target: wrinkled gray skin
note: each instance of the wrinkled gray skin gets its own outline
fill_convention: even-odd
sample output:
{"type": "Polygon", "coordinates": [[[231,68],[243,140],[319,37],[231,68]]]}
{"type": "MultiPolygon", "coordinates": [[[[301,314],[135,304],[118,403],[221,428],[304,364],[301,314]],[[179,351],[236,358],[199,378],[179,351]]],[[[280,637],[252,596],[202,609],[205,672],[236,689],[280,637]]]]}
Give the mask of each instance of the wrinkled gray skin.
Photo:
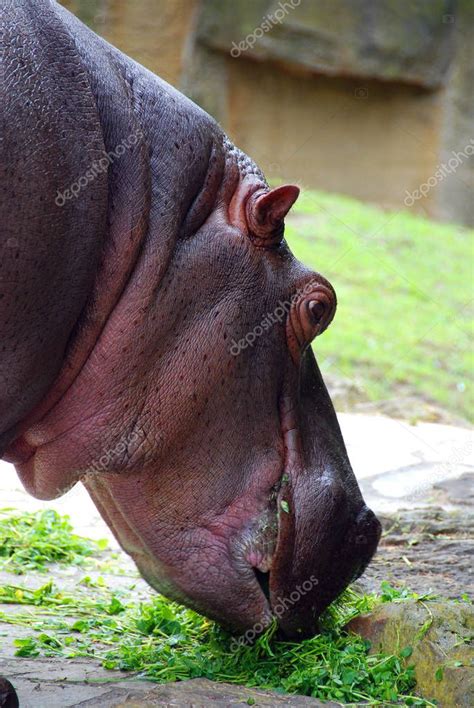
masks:
{"type": "Polygon", "coordinates": [[[291,185],[271,191],[256,164],[230,144],[214,120],[164,82],[104,42],[61,7],[46,0],[2,2],[2,162],[0,270],[0,453],[15,464],[25,488],[41,500],[59,496],[81,479],[117,538],[152,586],[238,631],[265,626],[276,613],[283,631],[292,636],[314,633],[319,612],[366,566],[377,545],[380,527],[372,512],[366,508],[350,466],[333,408],[308,345],[330,322],[336,306],[331,284],[296,261],[283,240],[283,218],[299,192],[291,185]],[[234,345],[296,294],[291,307],[242,349],[234,345]]]}

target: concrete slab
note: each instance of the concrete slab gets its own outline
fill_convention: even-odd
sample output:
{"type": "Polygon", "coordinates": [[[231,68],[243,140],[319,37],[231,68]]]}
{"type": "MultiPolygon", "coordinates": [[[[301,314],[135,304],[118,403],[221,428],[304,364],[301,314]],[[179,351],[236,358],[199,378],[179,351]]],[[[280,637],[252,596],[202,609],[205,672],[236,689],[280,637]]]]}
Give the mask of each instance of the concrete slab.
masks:
{"type": "Polygon", "coordinates": [[[453,508],[453,503],[438,499],[435,490],[439,483],[474,473],[474,431],[468,428],[422,422],[415,424],[382,416],[369,416],[357,414],[339,414],[339,419],[351,462],[367,503],[377,512],[394,512],[401,508],[411,508],[430,505],[434,501],[446,508],[453,508]]]}

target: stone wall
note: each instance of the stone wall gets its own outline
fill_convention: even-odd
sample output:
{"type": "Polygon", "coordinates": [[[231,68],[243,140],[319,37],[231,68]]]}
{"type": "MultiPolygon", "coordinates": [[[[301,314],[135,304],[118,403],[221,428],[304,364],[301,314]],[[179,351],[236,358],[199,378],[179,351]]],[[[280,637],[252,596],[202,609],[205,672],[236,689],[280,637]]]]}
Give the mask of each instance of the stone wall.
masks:
{"type": "Polygon", "coordinates": [[[474,0],[377,0],[241,0],[136,0],[132,3],[115,0],[64,0],[65,4],[111,42],[179,88],[218,119],[235,143],[258,161],[269,176],[297,182],[304,186],[343,193],[388,207],[409,208],[436,218],[474,225],[474,158],[467,153],[474,149],[474,65],[473,58],[474,0]]]}
{"type": "Polygon", "coordinates": [[[192,24],[197,1],[188,0],[60,0],[60,2],[105,39],[173,85],[178,86],[183,69],[183,54],[187,39],[192,36],[192,24]]]}

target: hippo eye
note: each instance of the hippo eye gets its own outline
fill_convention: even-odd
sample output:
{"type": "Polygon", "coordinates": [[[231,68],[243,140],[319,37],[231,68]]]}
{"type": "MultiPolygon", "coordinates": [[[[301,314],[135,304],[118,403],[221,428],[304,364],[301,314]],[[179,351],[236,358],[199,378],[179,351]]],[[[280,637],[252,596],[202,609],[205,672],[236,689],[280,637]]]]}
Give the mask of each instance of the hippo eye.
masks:
{"type": "Polygon", "coordinates": [[[299,195],[299,188],[293,185],[285,185],[268,191],[259,191],[252,194],[247,202],[246,213],[249,235],[256,246],[263,247],[277,246],[282,241],[284,230],[284,218],[299,195]]]}
{"type": "Polygon", "coordinates": [[[294,362],[298,362],[302,351],[311,343],[314,338],[320,334],[327,328],[334,316],[336,308],[336,296],[331,286],[319,282],[313,285],[310,281],[303,289],[301,295],[293,299],[287,322],[287,335],[288,343],[294,362]]]}

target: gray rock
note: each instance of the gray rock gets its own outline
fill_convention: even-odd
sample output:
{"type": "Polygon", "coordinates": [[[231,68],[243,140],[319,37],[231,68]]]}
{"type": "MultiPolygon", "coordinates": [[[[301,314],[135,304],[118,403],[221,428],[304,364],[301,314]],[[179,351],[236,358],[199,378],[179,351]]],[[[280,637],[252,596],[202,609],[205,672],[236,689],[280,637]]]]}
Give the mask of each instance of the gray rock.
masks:
{"type": "Polygon", "coordinates": [[[407,662],[414,665],[417,683],[416,692],[430,700],[436,700],[439,706],[449,708],[456,706],[474,706],[474,607],[466,603],[404,601],[400,603],[388,603],[377,607],[373,613],[357,617],[348,624],[350,629],[370,640],[373,652],[381,650],[388,653],[398,653],[406,647],[411,647],[412,653],[407,662]]]}
{"type": "Polygon", "coordinates": [[[136,679],[131,675],[122,678],[110,680],[110,673],[83,660],[57,661],[46,659],[11,659],[2,665],[2,671],[8,675],[18,692],[21,708],[76,708],[90,706],[105,708],[147,708],[153,706],[186,706],[199,708],[211,705],[216,707],[249,705],[266,706],[302,706],[331,708],[335,703],[323,703],[315,699],[303,696],[295,696],[223,683],[215,683],[206,679],[195,679],[176,683],[158,684],[136,679]]]}
{"type": "Polygon", "coordinates": [[[458,478],[444,480],[439,482],[434,485],[434,490],[448,503],[459,506],[470,506],[474,508],[474,473],[466,473],[458,478]]]}
{"type": "MultiPolygon", "coordinates": [[[[223,708],[246,705],[267,706],[293,706],[329,707],[338,705],[333,703],[324,703],[312,698],[301,696],[292,696],[282,695],[272,691],[265,691],[247,688],[224,683],[215,683],[206,679],[195,679],[178,683],[161,685],[145,692],[137,692],[129,691],[127,696],[120,697],[117,688],[109,696],[104,695],[101,700],[101,708],[149,708],[157,706],[180,706],[192,708],[205,708],[210,705],[223,708]]],[[[98,705],[93,701],[78,704],[74,708],[98,705]]]]}
{"type": "Polygon", "coordinates": [[[434,592],[445,598],[459,598],[465,593],[474,596],[474,514],[468,510],[448,512],[440,508],[429,508],[401,511],[394,515],[379,515],[384,530],[377,554],[356,586],[365,591],[379,591],[381,581],[385,580],[396,586],[405,585],[420,594],[434,592]]]}
{"type": "Polygon", "coordinates": [[[443,84],[453,53],[453,31],[454,3],[450,0],[415,0],[402,6],[393,0],[380,0],[376,3],[365,0],[296,0],[278,3],[267,0],[256,0],[249,2],[223,3],[219,0],[204,0],[198,27],[198,38],[205,45],[230,54],[233,47],[241,47],[246,56],[260,60],[273,60],[295,69],[336,76],[355,76],[405,82],[432,88],[443,84]]]}

